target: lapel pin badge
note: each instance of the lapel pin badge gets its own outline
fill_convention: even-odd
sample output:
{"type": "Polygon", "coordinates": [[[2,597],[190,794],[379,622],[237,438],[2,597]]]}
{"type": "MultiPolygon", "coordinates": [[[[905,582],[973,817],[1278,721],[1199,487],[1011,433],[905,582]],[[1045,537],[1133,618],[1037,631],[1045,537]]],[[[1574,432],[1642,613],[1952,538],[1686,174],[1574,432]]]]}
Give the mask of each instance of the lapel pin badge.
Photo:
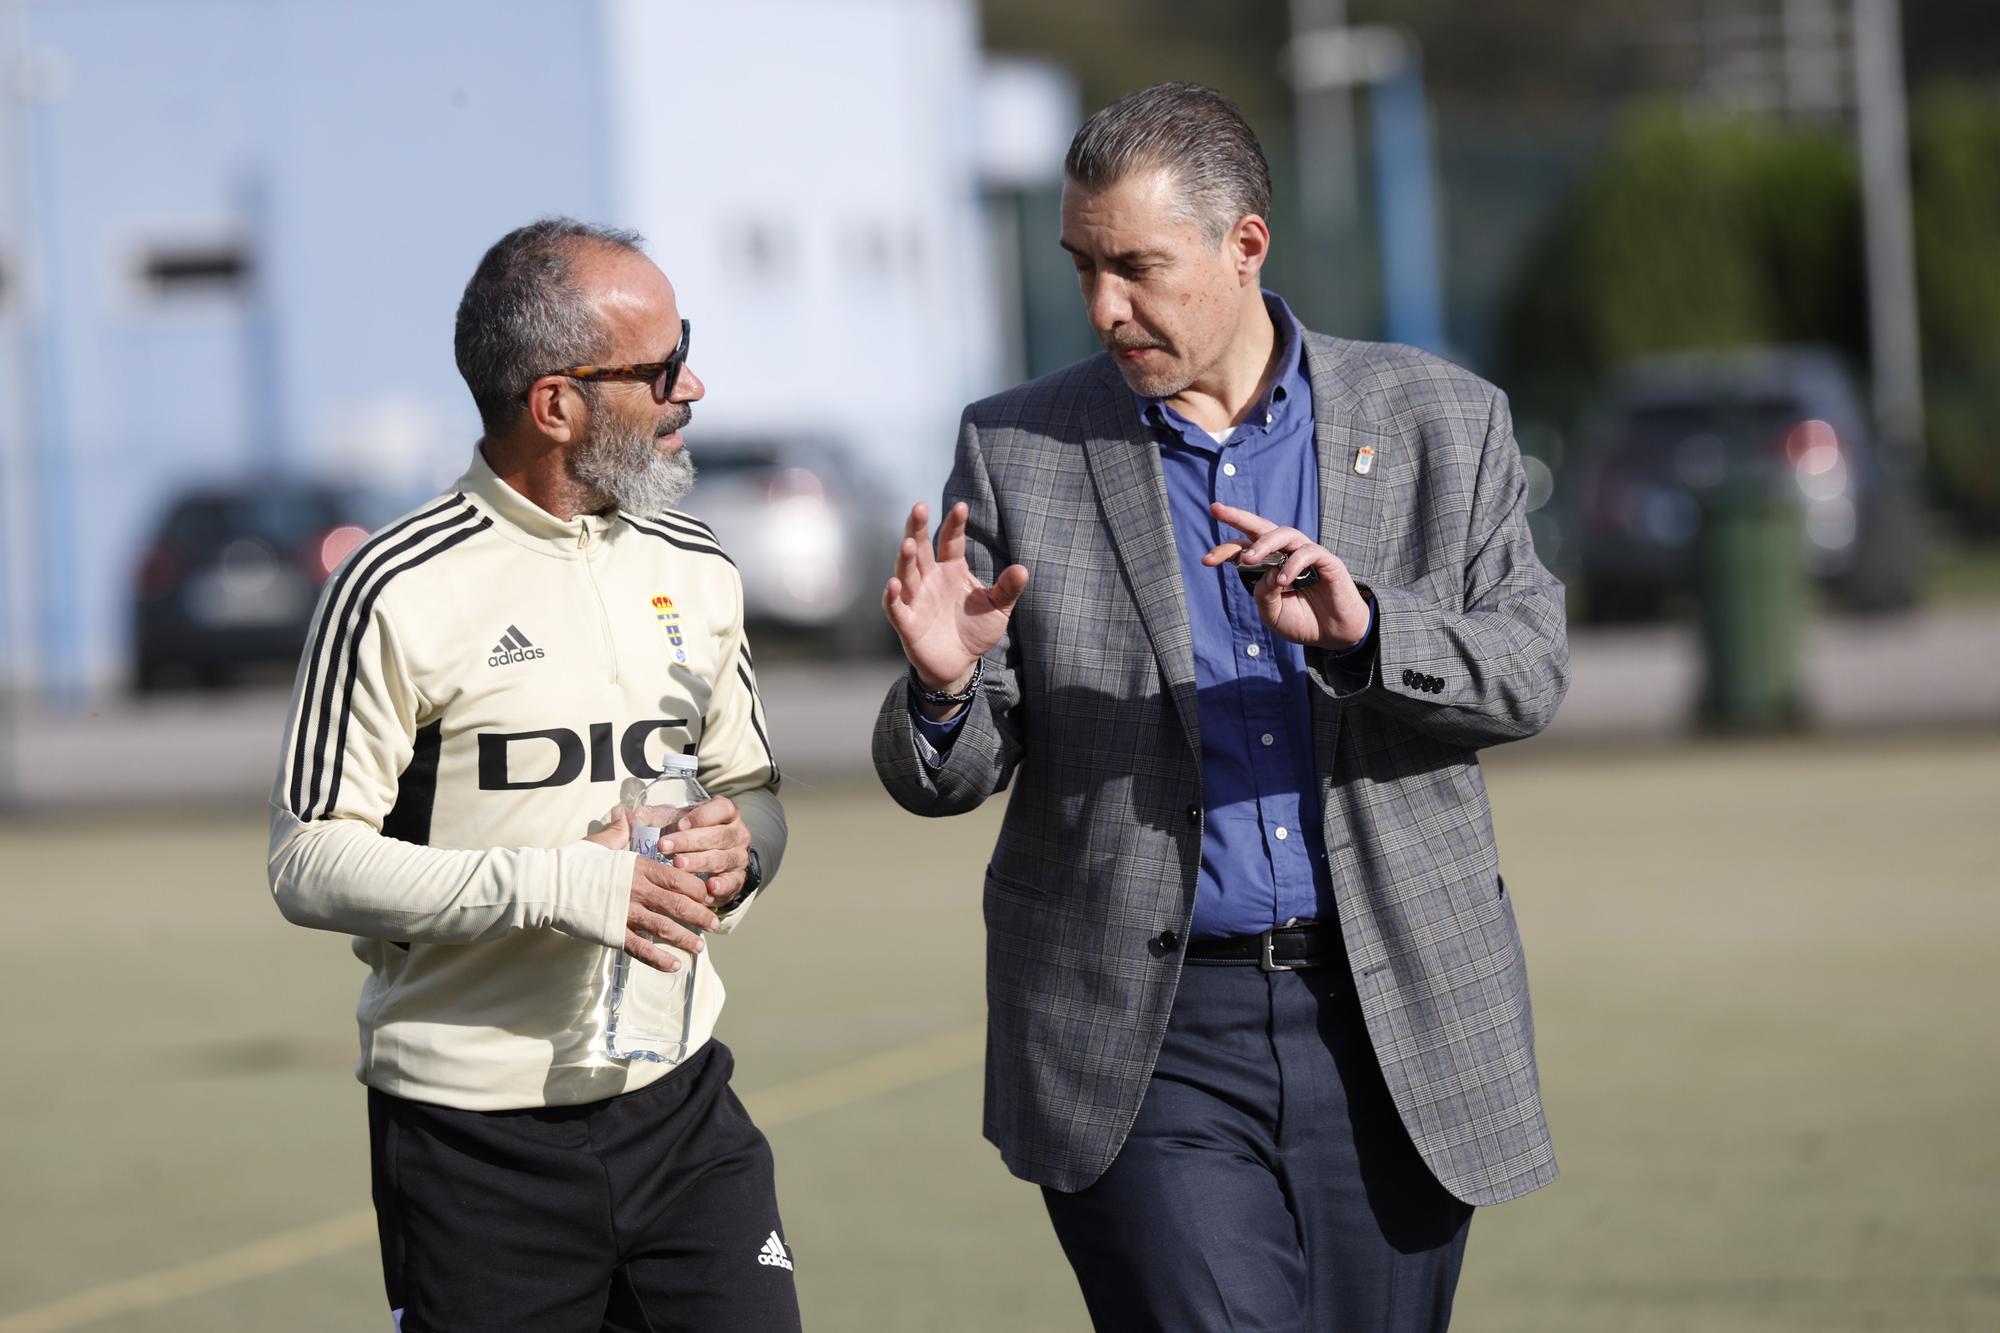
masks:
{"type": "Polygon", "coordinates": [[[1375,450],[1371,447],[1363,446],[1358,451],[1355,457],[1354,466],[1355,473],[1366,476],[1371,473],[1375,458],[1375,450]]]}

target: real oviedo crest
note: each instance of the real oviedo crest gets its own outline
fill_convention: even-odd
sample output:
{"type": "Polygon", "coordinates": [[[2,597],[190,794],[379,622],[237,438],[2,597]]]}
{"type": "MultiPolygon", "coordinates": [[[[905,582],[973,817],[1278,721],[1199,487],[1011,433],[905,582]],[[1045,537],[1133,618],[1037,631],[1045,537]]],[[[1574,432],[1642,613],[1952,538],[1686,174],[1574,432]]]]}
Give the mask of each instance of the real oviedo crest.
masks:
{"type": "Polygon", "coordinates": [[[688,662],[680,614],[670,596],[660,594],[652,597],[652,604],[656,619],[660,625],[671,647],[675,661],[683,665],[688,662]]]}

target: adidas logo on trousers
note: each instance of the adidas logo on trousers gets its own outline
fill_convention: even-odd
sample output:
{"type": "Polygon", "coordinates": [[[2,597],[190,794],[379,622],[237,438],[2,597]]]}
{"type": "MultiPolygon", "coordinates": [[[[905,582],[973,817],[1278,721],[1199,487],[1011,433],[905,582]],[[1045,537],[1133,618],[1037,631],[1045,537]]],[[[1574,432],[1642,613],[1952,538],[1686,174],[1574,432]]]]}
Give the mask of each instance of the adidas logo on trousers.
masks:
{"type": "Polygon", "coordinates": [[[758,1255],[758,1262],[762,1265],[780,1267],[789,1271],[794,1270],[794,1265],[777,1233],[773,1230],[758,1255]]]}

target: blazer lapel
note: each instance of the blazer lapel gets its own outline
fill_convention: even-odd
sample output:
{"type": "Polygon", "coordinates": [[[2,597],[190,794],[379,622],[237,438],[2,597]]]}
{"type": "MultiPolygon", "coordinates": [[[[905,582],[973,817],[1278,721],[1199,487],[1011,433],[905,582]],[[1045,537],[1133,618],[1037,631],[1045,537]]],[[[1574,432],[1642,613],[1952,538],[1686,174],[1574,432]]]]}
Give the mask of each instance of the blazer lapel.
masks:
{"type": "Polygon", "coordinates": [[[1379,570],[1381,491],[1379,480],[1385,468],[1401,466],[1393,436],[1381,432],[1356,411],[1361,391],[1348,375],[1339,340],[1308,332],[1305,336],[1305,364],[1312,387],[1319,487],[1319,542],[1347,564],[1356,581],[1366,584],[1379,570]]]}
{"type": "MultiPolygon", "coordinates": [[[[1303,358],[1312,387],[1319,490],[1319,542],[1346,564],[1357,582],[1367,585],[1380,567],[1382,491],[1379,481],[1385,467],[1400,466],[1393,437],[1379,431],[1359,414],[1360,387],[1352,381],[1340,340],[1307,332],[1303,358]]],[[[1334,798],[1334,775],[1340,770],[1337,749],[1344,710],[1316,690],[1310,691],[1314,728],[1314,752],[1321,790],[1324,834],[1330,853],[1347,839],[1342,808],[1334,798]]]]}
{"type": "Polygon", "coordinates": [[[1156,444],[1140,420],[1131,392],[1107,361],[1106,382],[1086,421],[1084,452],[1112,543],[1198,766],[1200,746],[1192,639],[1165,482],[1156,444]]]}

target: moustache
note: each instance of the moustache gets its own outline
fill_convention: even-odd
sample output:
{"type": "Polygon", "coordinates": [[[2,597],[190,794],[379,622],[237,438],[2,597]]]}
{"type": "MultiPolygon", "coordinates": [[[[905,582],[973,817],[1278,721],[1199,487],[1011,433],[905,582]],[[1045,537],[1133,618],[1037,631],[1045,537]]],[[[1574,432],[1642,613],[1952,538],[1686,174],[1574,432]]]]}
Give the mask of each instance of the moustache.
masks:
{"type": "Polygon", "coordinates": [[[664,438],[682,429],[691,421],[692,413],[691,405],[684,403],[673,405],[661,419],[655,430],[655,438],[664,438]]]}
{"type": "Polygon", "coordinates": [[[1112,352],[1139,350],[1166,350],[1166,344],[1162,341],[1154,339],[1115,338],[1106,338],[1101,341],[1106,350],[1112,352]]]}

